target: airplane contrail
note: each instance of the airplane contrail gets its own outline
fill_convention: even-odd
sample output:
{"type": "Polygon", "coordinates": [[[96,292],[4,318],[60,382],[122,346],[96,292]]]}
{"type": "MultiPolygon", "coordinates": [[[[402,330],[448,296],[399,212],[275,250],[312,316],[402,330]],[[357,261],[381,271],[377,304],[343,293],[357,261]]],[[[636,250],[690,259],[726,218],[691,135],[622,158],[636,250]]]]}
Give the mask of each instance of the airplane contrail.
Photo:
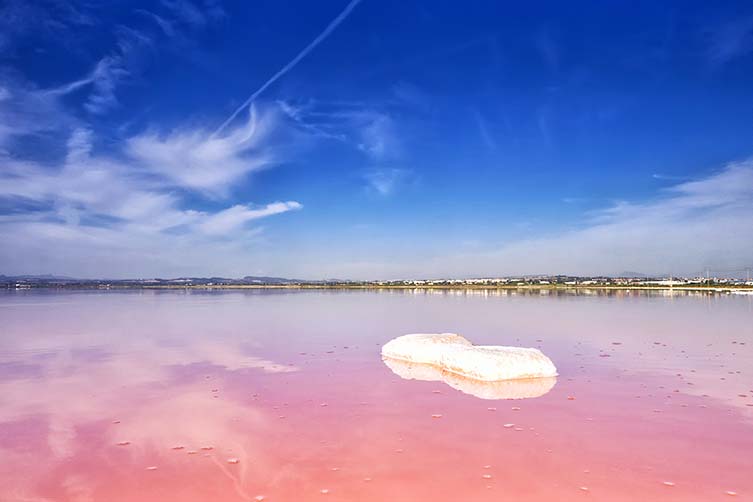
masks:
{"type": "Polygon", "coordinates": [[[277,80],[293,68],[309,53],[335,30],[340,23],[342,23],[361,0],[351,0],[350,2],[340,14],[330,22],[326,28],[311,42],[290,61],[278,71],[270,78],[258,89],[222,123],[212,135],[215,136],[224,130],[242,110],[252,104],[258,96],[277,80]]]}

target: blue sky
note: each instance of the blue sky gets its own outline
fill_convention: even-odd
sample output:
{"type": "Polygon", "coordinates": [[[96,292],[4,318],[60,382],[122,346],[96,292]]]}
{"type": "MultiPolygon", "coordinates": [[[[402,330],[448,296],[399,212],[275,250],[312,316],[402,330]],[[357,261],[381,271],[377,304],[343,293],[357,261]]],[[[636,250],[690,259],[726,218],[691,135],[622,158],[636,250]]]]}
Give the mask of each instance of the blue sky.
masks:
{"type": "Polygon", "coordinates": [[[193,275],[376,278],[516,275],[544,273],[611,274],[632,271],[654,274],[699,274],[706,270],[735,273],[753,265],[753,84],[753,4],[746,2],[537,2],[514,5],[497,2],[322,1],[316,2],[165,0],[161,2],[5,2],[0,13],[0,240],[0,274],[52,273],[84,277],[137,277],[193,275]]]}

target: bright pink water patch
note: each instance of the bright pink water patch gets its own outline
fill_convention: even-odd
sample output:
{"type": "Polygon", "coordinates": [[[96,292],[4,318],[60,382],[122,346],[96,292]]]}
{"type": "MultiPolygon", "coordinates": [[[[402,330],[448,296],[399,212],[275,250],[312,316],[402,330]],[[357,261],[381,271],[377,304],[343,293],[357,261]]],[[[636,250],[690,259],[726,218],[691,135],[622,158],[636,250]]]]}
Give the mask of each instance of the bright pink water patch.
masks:
{"type": "Polygon", "coordinates": [[[221,500],[316,501],[550,500],[751,500],[753,489],[753,309],[749,298],[612,296],[594,297],[379,293],[134,293],[4,294],[0,300],[0,500],[189,501],[221,500]],[[412,331],[458,331],[477,343],[515,344],[540,347],[558,366],[560,376],[551,391],[535,399],[483,400],[439,382],[402,379],[381,362],[378,348],[392,337],[412,331]]]}

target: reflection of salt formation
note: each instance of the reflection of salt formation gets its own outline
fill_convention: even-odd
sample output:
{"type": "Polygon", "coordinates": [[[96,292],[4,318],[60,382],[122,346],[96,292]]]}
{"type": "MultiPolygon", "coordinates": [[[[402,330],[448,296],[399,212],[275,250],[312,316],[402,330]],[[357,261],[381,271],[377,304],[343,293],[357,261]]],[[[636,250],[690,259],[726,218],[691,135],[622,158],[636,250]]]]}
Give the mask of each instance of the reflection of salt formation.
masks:
{"type": "Polygon", "coordinates": [[[403,379],[427,381],[441,381],[455,389],[482,399],[492,400],[501,399],[519,399],[540,397],[549,392],[557,382],[555,377],[532,378],[513,380],[483,381],[470,379],[441,369],[433,365],[413,363],[385,357],[383,361],[392,371],[403,379]]]}
{"type": "Polygon", "coordinates": [[[413,363],[433,365],[444,371],[475,380],[492,381],[552,377],[557,375],[556,368],[550,359],[538,350],[533,348],[493,346],[475,346],[460,335],[445,333],[443,334],[409,334],[393,339],[382,347],[382,357],[413,363]]]}

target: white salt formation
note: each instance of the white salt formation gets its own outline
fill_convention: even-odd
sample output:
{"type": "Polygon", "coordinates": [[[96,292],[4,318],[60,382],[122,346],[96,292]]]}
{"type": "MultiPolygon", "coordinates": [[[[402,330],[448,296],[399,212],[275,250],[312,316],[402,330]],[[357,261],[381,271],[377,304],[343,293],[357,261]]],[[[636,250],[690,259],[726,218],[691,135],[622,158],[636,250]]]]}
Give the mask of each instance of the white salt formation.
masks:
{"type": "Polygon", "coordinates": [[[550,391],[556,383],[556,377],[531,378],[512,380],[486,381],[472,379],[446,371],[437,366],[427,364],[413,363],[391,358],[385,357],[384,362],[395,374],[406,380],[435,381],[442,382],[457,390],[481,399],[491,400],[537,398],[544,395],[550,391]]]}
{"type": "Polygon", "coordinates": [[[558,374],[556,368],[550,359],[537,349],[499,346],[475,346],[460,335],[448,333],[442,334],[410,334],[395,338],[382,347],[382,357],[406,362],[429,365],[440,368],[441,370],[474,380],[487,381],[495,381],[554,377],[558,374]]]}

